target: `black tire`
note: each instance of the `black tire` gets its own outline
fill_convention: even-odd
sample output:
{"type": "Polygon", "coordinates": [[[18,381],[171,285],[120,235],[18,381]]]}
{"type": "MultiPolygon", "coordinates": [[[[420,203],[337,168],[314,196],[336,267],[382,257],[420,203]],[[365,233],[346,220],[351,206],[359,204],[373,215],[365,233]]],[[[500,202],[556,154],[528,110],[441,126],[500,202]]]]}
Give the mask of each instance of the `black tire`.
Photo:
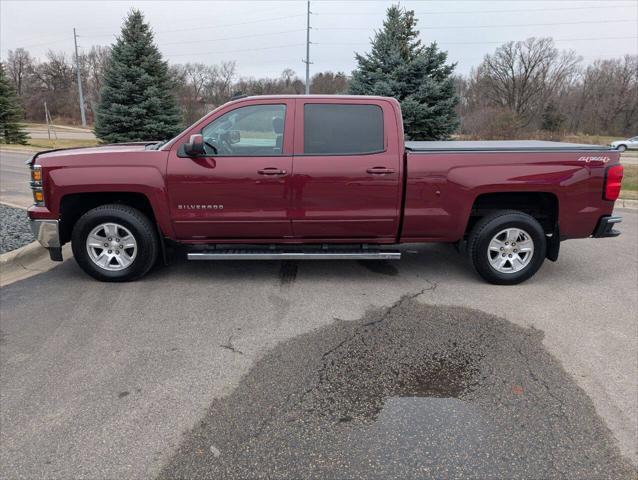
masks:
{"type": "Polygon", "coordinates": [[[502,210],[486,216],[477,222],[469,236],[467,244],[468,255],[474,267],[481,277],[490,283],[501,285],[513,285],[518,284],[532,277],[542,265],[546,256],[547,240],[543,228],[535,218],[522,212],[514,210],[502,210]],[[491,241],[498,233],[507,228],[519,228],[528,233],[534,245],[534,251],[527,265],[517,272],[500,272],[490,265],[488,257],[489,245],[491,241]]]}
{"type": "Polygon", "coordinates": [[[619,151],[622,152],[626,151],[627,148],[626,145],[622,145],[622,144],[617,147],[618,152],[619,151]]]}
{"type": "Polygon", "coordinates": [[[129,281],[141,278],[151,269],[157,258],[159,251],[159,244],[155,227],[151,220],[137,209],[125,205],[115,204],[110,204],[97,207],[84,214],[75,224],[72,233],[72,250],[75,258],[80,267],[88,274],[98,280],[108,282],[116,282],[129,281]],[[100,267],[92,260],[87,249],[86,240],[91,231],[99,225],[107,222],[114,222],[128,229],[135,239],[137,246],[136,254],[131,264],[122,270],[110,271],[100,267]]]}

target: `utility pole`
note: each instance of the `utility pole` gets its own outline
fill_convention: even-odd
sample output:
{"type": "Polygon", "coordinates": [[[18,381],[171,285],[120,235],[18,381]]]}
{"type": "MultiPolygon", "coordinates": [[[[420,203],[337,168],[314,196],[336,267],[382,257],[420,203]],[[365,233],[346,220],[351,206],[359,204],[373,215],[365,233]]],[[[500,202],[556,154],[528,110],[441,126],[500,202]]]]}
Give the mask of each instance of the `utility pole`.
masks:
{"type": "Polygon", "coordinates": [[[51,139],[51,130],[49,120],[49,115],[46,101],[44,101],[45,119],[45,121],[47,125],[48,140],[50,141],[51,139]]]}
{"type": "Polygon", "coordinates": [[[310,90],[310,85],[309,66],[311,63],[309,58],[310,48],[310,13],[311,15],[310,8],[310,0],[307,0],[307,25],[306,34],[307,32],[306,39],[306,59],[302,61],[306,64],[305,87],[305,94],[309,96],[310,90]]]}
{"type": "Polygon", "coordinates": [[[53,125],[52,119],[49,111],[47,106],[47,102],[45,101],[44,100],[45,117],[45,121],[47,125],[48,139],[51,140],[51,132],[52,130],[56,140],[58,139],[57,134],[53,125]]]}
{"type": "Polygon", "coordinates": [[[75,52],[76,66],[78,87],[82,126],[86,128],[86,120],[84,100],[83,93],[80,68],[78,50],[76,29],[74,27],[73,32],[74,36],[75,52]]]}

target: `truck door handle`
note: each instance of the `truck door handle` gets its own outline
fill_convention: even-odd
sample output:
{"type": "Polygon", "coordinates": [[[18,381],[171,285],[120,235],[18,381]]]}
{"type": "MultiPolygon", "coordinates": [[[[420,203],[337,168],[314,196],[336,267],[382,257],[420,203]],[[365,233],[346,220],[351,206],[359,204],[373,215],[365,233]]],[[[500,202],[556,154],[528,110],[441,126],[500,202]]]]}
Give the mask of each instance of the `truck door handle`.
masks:
{"type": "Polygon", "coordinates": [[[374,174],[378,175],[383,174],[391,174],[395,172],[395,170],[394,169],[378,166],[380,167],[372,167],[367,169],[366,172],[369,174],[374,174]]]}
{"type": "Polygon", "coordinates": [[[263,175],[284,175],[287,173],[286,170],[282,170],[275,167],[269,167],[262,169],[258,170],[258,174],[263,175]]]}

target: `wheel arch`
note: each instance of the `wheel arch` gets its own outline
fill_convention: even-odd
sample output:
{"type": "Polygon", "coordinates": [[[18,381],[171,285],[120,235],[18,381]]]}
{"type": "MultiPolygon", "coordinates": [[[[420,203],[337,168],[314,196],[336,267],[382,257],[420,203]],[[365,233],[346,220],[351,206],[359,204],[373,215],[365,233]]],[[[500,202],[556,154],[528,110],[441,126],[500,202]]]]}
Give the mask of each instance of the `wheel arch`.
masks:
{"type": "Polygon", "coordinates": [[[543,227],[546,234],[553,234],[558,223],[559,207],[559,199],[553,192],[533,191],[515,192],[492,192],[480,194],[476,196],[472,205],[466,224],[465,231],[465,236],[469,233],[477,222],[483,217],[500,210],[515,210],[523,212],[535,218],[543,227]]]}
{"type": "Polygon", "coordinates": [[[60,203],[60,235],[61,243],[66,243],[70,240],[74,225],[80,217],[90,210],[99,206],[109,204],[120,204],[129,206],[135,208],[145,214],[154,224],[158,225],[158,218],[150,200],[144,193],[125,191],[100,191],[96,192],[72,193],[62,196],[60,203]]]}

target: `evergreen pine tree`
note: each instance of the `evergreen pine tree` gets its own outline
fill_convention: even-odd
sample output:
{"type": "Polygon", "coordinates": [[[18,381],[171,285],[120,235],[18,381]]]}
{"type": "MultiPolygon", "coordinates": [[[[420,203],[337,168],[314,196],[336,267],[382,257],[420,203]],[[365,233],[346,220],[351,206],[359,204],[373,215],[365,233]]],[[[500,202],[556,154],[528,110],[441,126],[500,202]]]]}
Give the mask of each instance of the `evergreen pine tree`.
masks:
{"type": "Polygon", "coordinates": [[[132,10],[125,21],[120,36],[112,48],[112,52],[104,76],[104,83],[100,93],[100,101],[96,114],[95,133],[99,139],[109,142],[160,140],[171,138],[180,132],[181,116],[172,92],[172,86],[167,63],[162,60],[161,54],[153,42],[153,34],[140,11],[132,10]]]}
{"type": "Polygon", "coordinates": [[[28,137],[24,131],[20,122],[22,115],[22,109],[19,103],[15,90],[9,81],[5,74],[4,65],[0,62],[0,143],[15,144],[26,144],[28,137]]]}
{"type": "Polygon", "coordinates": [[[542,130],[548,131],[553,133],[558,132],[561,130],[565,121],[565,117],[558,109],[554,102],[550,101],[545,107],[542,115],[541,122],[541,126],[542,130]]]}
{"type": "Polygon", "coordinates": [[[446,65],[447,53],[439,50],[436,43],[424,47],[418,37],[419,33],[416,29],[416,21],[413,11],[391,6],[387,11],[387,15],[382,30],[377,32],[371,43],[371,52],[364,55],[356,54],[358,66],[353,73],[350,88],[351,93],[361,95],[378,95],[394,97],[401,103],[406,137],[413,140],[430,140],[447,138],[456,130],[458,123],[455,107],[458,102],[452,76],[456,64],[446,65]]]}

